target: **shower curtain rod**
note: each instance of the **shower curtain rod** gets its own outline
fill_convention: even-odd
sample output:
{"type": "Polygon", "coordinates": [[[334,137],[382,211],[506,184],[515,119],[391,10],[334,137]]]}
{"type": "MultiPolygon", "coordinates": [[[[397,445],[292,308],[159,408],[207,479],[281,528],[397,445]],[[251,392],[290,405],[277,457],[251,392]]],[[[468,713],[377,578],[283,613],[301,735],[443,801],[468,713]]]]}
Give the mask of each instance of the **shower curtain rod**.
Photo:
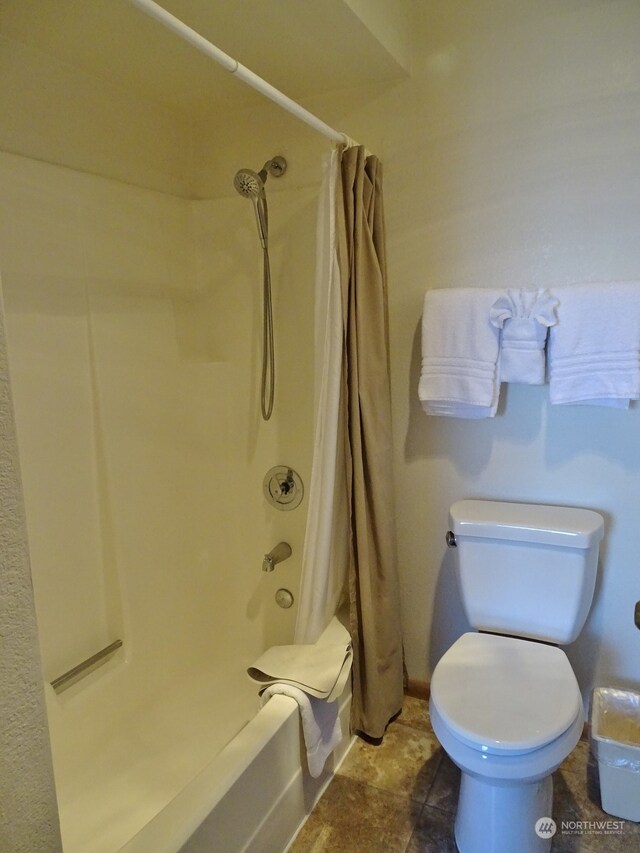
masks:
{"type": "Polygon", "coordinates": [[[353,144],[352,140],[345,134],[334,129],[253,72],[225,53],[152,0],[129,0],[130,3],[151,16],[218,63],[245,83],[324,135],[338,143],[353,144]]]}

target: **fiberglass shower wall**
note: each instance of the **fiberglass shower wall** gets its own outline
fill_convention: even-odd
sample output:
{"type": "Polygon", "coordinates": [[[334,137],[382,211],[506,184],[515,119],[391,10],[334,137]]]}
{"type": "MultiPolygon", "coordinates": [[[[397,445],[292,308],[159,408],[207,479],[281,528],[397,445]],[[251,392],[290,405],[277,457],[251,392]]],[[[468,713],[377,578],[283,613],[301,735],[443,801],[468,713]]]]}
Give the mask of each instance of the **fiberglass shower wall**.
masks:
{"type": "MultiPolygon", "coordinates": [[[[8,350],[58,806],[65,850],[118,849],[198,772],[258,709],[256,690],[244,671],[268,645],[292,640],[296,608],[279,609],[274,593],[285,586],[297,597],[307,502],[292,512],[279,512],[266,504],[261,490],[265,473],[276,464],[292,465],[309,485],[313,436],[313,331],[316,199],[325,142],[271,105],[236,114],[214,108],[206,115],[182,103],[163,103],[152,93],[117,83],[30,44],[28,34],[2,31],[0,41],[0,260],[8,350]],[[274,415],[267,425],[261,422],[259,404],[262,260],[251,205],[233,190],[233,176],[240,167],[257,167],[278,152],[289,159],[288,175],[268,186],[277,373],[274,415]],[[58,695],[48,682],[118,638],[125,644],[110,660],[58,695]],[[293,556],[269,575],[261,572],[262,556],[282,539],[292,544],[293,556]]],[[[47,733],[20,728],[18,736],[34,744],[47,733]]],[[[62,37],[77,18],[56,17],[62,37]]],[[[168,48],[163,55],[168,68],[182,56],[168,48]]],[[[110,35],[92,27],[97,45],[110,35]]]]}
{"type": "MultiPolygon", "coordinates": [[[[267,645],[291,640],[296,612],[278,609],[273,596],[281,585],[297,593],[306,507],[284,514],[266,505],[262,492],[263,475],[275,464],[292,464],[308,484],[312,443],[313,291],[316,189],[288,186],[269,193],[277,370],[276,400],[273,420],[263,425],[259,413],[261,302],[261,256],[251,207],[232,190],[233,173],[244,163],[242,145],[228,163],[228,182],[216,198],[202,199],[131,184],[131,162],[126,182],[73,169],[77,151],[69,150],[65,167],[33,159],[25,137],[24,154],[0,154],[0,250],[9,352],[44,673],[46,683],[117,638],[125,643],[113,659],[58,697],[46,688],[59,797],[105,770],[110,759],[95,748],[107,742],[125,718],[139,720],[140,735],[150,723],[159,726],[155,705],[172,695],[171,715],[179,727],[193,725],[193,684],[218,694],[221,680],[227,685],[224,741],[246,720],[234,695],[253,691],[244,670],[267,645]],[[262,555],[282,539],[291,543],[294,556],[270,576],[261,571],[262,555]]],[[[206,758],[200,746],[180,761],[195,767],[206,758]]],[[[264,159],[276,151],[266,140],[264,159]]]]}

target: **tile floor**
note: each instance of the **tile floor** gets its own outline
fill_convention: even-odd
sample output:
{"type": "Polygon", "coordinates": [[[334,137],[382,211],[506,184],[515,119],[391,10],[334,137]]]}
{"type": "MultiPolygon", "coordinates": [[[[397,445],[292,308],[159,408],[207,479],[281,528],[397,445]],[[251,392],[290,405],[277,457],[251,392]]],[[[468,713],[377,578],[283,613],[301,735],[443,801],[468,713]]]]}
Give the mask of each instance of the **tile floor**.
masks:
{"type": "MultiPolygon", "coordinates": [[[[358,739],[292,845],[289,853],[456,853],[453,829],[460,773],[444,753],[430,727],[427,702],[406,697],[403,712],[389,728],[382,745],[376,747],[358,739]]],[[[599,789],[597,765],[590,756],[588,743],[582,740],[554,776],[554,801],[553,816],[559,828],[552,845],[552,853],[567,853],[571,851],[610,852],[640,850],[640,824],[625,821],[620,834],[611,835],[597,834],[597,829],[584,827],[582,832],[561,829],[561,822],[615,820],[599,808],[599,789]]]]}

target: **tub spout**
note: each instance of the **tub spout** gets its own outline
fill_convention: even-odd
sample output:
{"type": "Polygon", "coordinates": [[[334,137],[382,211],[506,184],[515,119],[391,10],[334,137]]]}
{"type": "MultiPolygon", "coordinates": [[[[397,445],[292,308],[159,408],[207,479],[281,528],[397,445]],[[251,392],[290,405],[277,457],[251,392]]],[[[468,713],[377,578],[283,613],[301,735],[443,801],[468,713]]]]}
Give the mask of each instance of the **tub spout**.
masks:
{"type": "Polygon", "coordinates": [[[270,572],[274,570],[276,564],[285,560],[291,556],[292,550],[289,544],[285,542],[281,542],[268,553],[264,555],[262,566],[262,570],[266,572],[270,572]]]}

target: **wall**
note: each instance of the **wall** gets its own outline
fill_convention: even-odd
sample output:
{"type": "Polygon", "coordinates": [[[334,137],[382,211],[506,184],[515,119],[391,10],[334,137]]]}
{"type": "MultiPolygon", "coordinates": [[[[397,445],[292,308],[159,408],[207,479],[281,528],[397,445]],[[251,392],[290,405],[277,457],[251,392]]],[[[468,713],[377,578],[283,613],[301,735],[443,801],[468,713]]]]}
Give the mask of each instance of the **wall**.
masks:
{"type": "Polygon", "coordinates": [[[33,47],[0,35],[0,111],[4,117],[0,130],[0,150],[14,153],[143,186],[180,195],[188,195],[192,192],[190,149],[191,125],[185,114],[115,85],[108,79],[98,79],[33,47]]]}
{"type": "Polygon", "coordinates": [[[0,776],[0,848],[15,853],[29,853],[34,850],[61,851],[61,845],[39,658],[38,642],[18,455],[8,371],[2,300],[0,298],[0,434],[2,441],[0,456],[0,577],[2,588],[0,611],[0,635],[3,639],[0,657],[0,754],[2,758],[2,772],[0,776]]]}
{"type": "Polygon", "coordinates": [[[633,624],[633,608],[640,595],[637,567],[640,533],[636,518],[640,495],[640,407],[635,403],[628,412],[549,406],[548,387],[503,387],[503,401],[496,419],[478,422],[425,417],[416,393],[420,362],[419,322],[425,288],[462,286],[551,287],[574,282],[640,278],[640,245],[637,235],[640,212],[640,53],[640,8],[636,2],[449,2],[420,3],[421,20],[413,79],[359,101],[355,93],[350,112],[326,99],[314,105],[326,121],[343,128],[382,156],[384,166],[389,272],[396,494],[405,645],[410,677],[428,681],[434,663],[465,625],[444,544],[448,505],[457,498],[471,497],[572,504],[598,509],[605,515],[606,534],[594,607],[584,632],[569,651],[586,696],[592,683],[640,683],[640,634],[633,624]]]}

